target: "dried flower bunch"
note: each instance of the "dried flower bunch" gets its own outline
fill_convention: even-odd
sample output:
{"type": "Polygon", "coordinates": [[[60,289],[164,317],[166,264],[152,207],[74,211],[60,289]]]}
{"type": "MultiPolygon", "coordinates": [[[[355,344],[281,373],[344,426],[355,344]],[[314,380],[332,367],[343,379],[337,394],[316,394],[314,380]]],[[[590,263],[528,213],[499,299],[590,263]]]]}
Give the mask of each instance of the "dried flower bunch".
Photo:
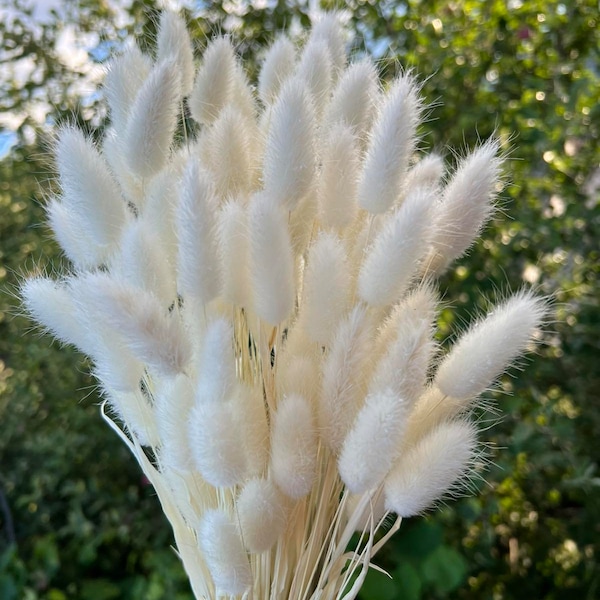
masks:
{"type": "Polygon", "coordinates": [[[131,449],[152,484],[173,527],[178,550],[197,598],[355,598],[375,554],[405,517],[421,513],[443,497],[465,487],[478,456],[477,434],[471,411],[477,399],[527,346],[544,317],[545,303],[525,290],[511,297],[469,328],[444,357],[434,342],[436,307],[435,277],[469,248],[492,213],[501,167],[498,141],[492,138],[470,153],[448,177],[440,155],[417,156],[417,131],[424,109],[417,80],[408,72],[384,86],[371,59],[348,63],[345,34],[335,14],[322,15],[300,49],[283,35],[267,51],[255,90],[249,83],[229,38],[217,37],[207,46],[197,73],[186,23],[175,13],[162,14],[154,60],[133,46],[111,62],[104,88],[112,122],[99,147],[73,126],[59,130],[55,150],[61,191],[46,204],[50,226],[73,267],[57,280],[35,275],[23,283],[22,292],[28,312],[58,338],[90,356],[105,399],[103,414],[131,449]],[[392,529],[380,529],[389,513],[398,515],[392,529]]]}

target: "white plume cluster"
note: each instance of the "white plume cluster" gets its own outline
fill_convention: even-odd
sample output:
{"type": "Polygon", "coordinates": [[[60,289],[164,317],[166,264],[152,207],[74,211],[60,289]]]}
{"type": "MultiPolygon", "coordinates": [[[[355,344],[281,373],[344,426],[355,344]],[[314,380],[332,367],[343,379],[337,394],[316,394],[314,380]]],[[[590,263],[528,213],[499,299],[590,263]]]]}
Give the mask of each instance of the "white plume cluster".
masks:
{"type": "Polygon", "coordinates": [[[434,339],[437,305],[434,277],[468,249],[492,213],[501,165],[499,140],[490,139],[464,158],[443,183],[445,166],[439,155],[419,156],[417,135],[424,106],[416,76],[407,72],[383,84],[369,58],[354,62],[345,54],[346,34],[335,14],[322,15],[302,46],[279,36],[265,57],[255,90],[250,86],[229,37],[219,37],[207,45],[197,71],[186,25],[178,14],[165,12],[161,18],[155,60],[132,46],[112,62],[104,90],[113,123],[98,147],[72,126],[60,130],[55,151],[61,191],[47,205],[49,223],[72,266],[57,281],[40,275],[24,281],[22,295],[29,314],[58,338],[90,356],[112,417],[105,416],[127,443],[155,488],[174,530],[178,548],[196,597],[317,598],[355,598],[360,583],[348,586],[349,577],[370,566],[374,536],[388,510],[400,518],[418,514],[465,486],[478,453],[477,432],[470,413],[475,401],[528,347],[545,316],[544,302],[523,290],[474,324],[443,357],[434,339]],[[369,543],[348,560],[348,545],[355,529],[362,529],[369,543]]]}

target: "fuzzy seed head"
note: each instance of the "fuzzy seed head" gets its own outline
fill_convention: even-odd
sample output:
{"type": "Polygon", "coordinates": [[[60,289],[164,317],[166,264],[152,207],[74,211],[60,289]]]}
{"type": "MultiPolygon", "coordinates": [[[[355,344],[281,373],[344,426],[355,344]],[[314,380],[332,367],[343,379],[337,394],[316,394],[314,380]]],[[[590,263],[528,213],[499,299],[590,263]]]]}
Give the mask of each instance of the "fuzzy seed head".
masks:
{"type": "Polygon", "coordinates": [[[236,595],[245,593],[252,584],[252,572],[238,532],[230,517],[222,509],[210,509],[204,514],[198,530],[198,540],[209,568],[218,595],[223,594],[236,595]]]}
{"type": "Polygon", "coordinates": [[[85,336],[82,331],[79,323],[72,318],[75,308],[72,297],[65,285],[46,277],[34,277],[24,281],[20,289],[20,293],[27,311],[31,317],[64,343],[74,345],[84,352],[89,352],[89,345],[85,336]]]}
{"type": "Polygon", "coordinates": [[[429,272],[439,274],[454,260],[466,252],[475,240],[494,211],[494,200],[501,172],[502,159],[498,156],[499,140],[492,138],[482,145],[461,162],[444,191],[441,201],[435,206],[433,247],[432,254],[427,267],[429,272]]]}
{"type": "Polygon", "coordinates": [[[216,200],[212,183],[196,159],[191,158],[185,170],[181,184],[179,202],[175,212],[178,243],[178,290],[184,296],[191,296],[202,304],[208,303],[218,294],[220,286],[220,277],[218,255],[216,240],[216,200]]]}
{"type": "Polygon", "coordinates": [[[318,415],[319,431],[322,439],[334,453],[338,453],[360,407],[364,389],[363,373],[368,360],[372,339],[372,335],[365,308],[357,305],[350,312],[346,318],[338,325],[328,353],[323,363],[322,391],[319,398],[318,415]]]}
{"type": "Polygon", "coordinates": [[[296,394],[291,394],[283,398],[275,415],[272,430],[272,444],[271,466],[273,478],[278,487],[289,497],[295,499],[301,498],[308,494],[315,480],[317,460],[317,435],[312,412],[309,402],[301,396],[296,394]]]}
{"type": "Polygon", "coordinates": [[[304,81],[299,76],[285,82],[277,100],[274,105],[271,117],[271,124],[267,135],[263,173],[265,184],[265,192],[279,204],[289,211],[294,209],[300,200],[310,191],[313,184],[316,166],[316,159],[314,151],[315,125],[314,107],[304,81]]]}
{"type": "Polygon", "coordinates": [[[422,158],[408,171],[406,187],[409,190],[420,187],[427,187],[436,189],[439,185],[444,174],[444,163],[442,157],[436,154],[431,154],[422,158]]]}
{"type": "Polygon", "coordinates": [[[262,390],[256,386],[252,387],[238,384],[233,392],[232,404],[234,409],[234,417],[236,421],[236,425],[242,436],[241,441],[246,459],[246,467],[247,475],[251,477],[259,477],[264,474],[268,465],[270,448],[270,433],[262,390]]]}
{"type": "Polygon", "coordinates": [[[240,442],[241,432],[239,425],[235,418],[234,408],[230,402],[207,402],[197,398],[195,403],[190,412],[188,426],[188,441],[195,467],[206,481],[213,486],[226,488],[242,482],[246,475],[246,459],[243,446],[240,442]]]}
{"type": "Polygon", "coordinates": [[[334,69],[334,76],[343,70],[346,64],[347,57],[346,46],[346,33],[341,23],[340,13],[330,12],[317,15],[313,20],[311,34],[309,38],[308,44],[319,42],[324,42],[328,49],[334,69]]]}
{"type": "Polygon", "coordinates": [[[380,484],[391,467],[401,440],[406,421],[409,405],[407,401],[396,396],[393,390],[388,389],[367,397],[364,405],[356,417],[352,428],[344,441],[338,463],[340,475],[346,486],[352,493],[359,494],[375,488],[380,484]]]}
{"type": "Polygon", "coordinates": [[[240,201],[230,200],[221,206],[217,216],[216,233],[220,263],[220,270],[222,278],[222,294],[224,299],[234,305],[247,308],[251,302],[250,298],[251,292],[250,282],[248,214],[245,208],[240,201]]]}
{"type": "Polygon", "coordinates": [[[230,322],[222,317],[209,323],[204,333],[198,373],[198,381],[196,395],[199,402],[204,403],[221,403],[229,399],[233,393],[236,379],[233,349],[233,331],[230,322]]]}
{"type": "Polygon", "coordinates": [[[412,75],[406,74],[401,76],[393,83],[382,104],[380,112],[373,128],[362,175],[359,185],[358,198],[359,205],[373,214],[383,213],[396,203],[402,190],[409,161],[416,145],[416,133],[422,109],[418,93],[418,87],[412,75]]]}
{"type": "Polygon", "coordinates": [[[110,251],[107,246],[99,246],[82,231],[82,223],[78,220],[77,215],[61,202],[53,198],[45,207],[49,225],[53,232],[55,238],[65,255],[71,262],[76,270],[80,272],[89,270],[103,264],[108,258],[110,251]]]}
{"type": "Polygon", "coordinates": [[[140,178],[149,178],[162,168],[169,158],[172,140],[177,124],[177,115],[181,98],[181,78],[173,61],[166,61],[156,65],[140,89],[130,112],[125,132],[125,156],[130,169],[140,178]]]}
{"type": "Polygon", "coordinates": [[[227,104],[231,102],[236,68],[236,62],[234,50],[229,39],[224,37],[214,39],[208,46],[204,52],[202,64],[197,74],[192,92],[189,99],[189,105],[192,116],[199,124],[210,124],[216,120],[220,112],[227,104]]]}
{"type": "Polygon", "coordinates": [[[69,284],[71,292],[74,296],[81,310],[96,318],[99,326],[105,325],[117,336],[121,336],[133,355],[155,372],[164,376],[173,376],[184,371],[191,358],[191,350],[188,338],[179,321],[163,307],[155,296],[143,290],[117,280],[103,273],[94,273],[71,279],[69,284]]]}
{"type": "MultiPolygon", "coordinates": [[[[62,191],[61,201],[67,221],[67,226],[72,232],[83,236],[95,246],[98,256],[104,256],[113,249],[127,216],[125,203],[108,167],[102,156],[90,140],[85,137],[81,131],[72,127],[67,127],[60,132],[56,146],[56,160],[59,172],[59,178],[62,191]]],[[[62,216],[53,213],[51,208],[51,224],[62,220],[62,216]]]]}
{"type": "Polygon", "coordinates": [[[259,76],[258,89],[259,97],[265,105],[271,104],[277,97],[281,88],[282,83],[290,76],[293,70],[296,57],[296,51],[293,43],[285,36],[280,36],[273,44],[265,56],[259,76]]]}
{"type": "Polygon", "coordinates": [[[186,472],[191,470],[193,465],[189,436],[181,434],[187,429],[191,411],[194,403],[194,388],[192,380],[186,375],[180,374],[173,379],[165,382],[155,394],[155,403],[156,425],[160,439],[160,460],[165,466],[178,472],[186,472]]]}
{"type": "Polygon", "coordinates": [[[310,340],[326,346],[334,332],[337,325],[345,311],[348,300],[348,294],[350,282],[350,273],[345,258],[344,249],[336,235],[322,233],[310,247],[308,255],[308,264],[305,271],[303,294],[303,311],[300,317],[300,321],[310,340]]]}
{"type": "Polygon", "coordinates": [[[242,537],[246,546],[249,551],[259,553],[269,550],[277,540],[285,528],[287,512],[284,499],[271,480],[265,479],[252,479],[245,484],[236,501],[242,537]]]}
{"type": "Polygon", "coordinates": [[[103,89],[109,108],[111,122],[116,131],[123,131],[127,124],[131,107],[140,88],[148,76],[152,68],[152,60],[141,52],[137,44],[133,43],[128,46],[124,52],[116,57],[109,63],[103,89]]]}
{"type": "Polygon", "coordinates": [[[394,214],[390,216],[375,239],[360,270],[358,281],[358,293],[363,300],[373,307],[383,307],[401,299],[415,274],[419,263],[427,251],[430,233],[430,205],[432,201],[430,192],[426,190],[416,190],[394,214]]]}
{"type": "Polygon", "coordinates": [[[326,110],[324,120],[329,126],[339,122],[344,123],[352,128],[358,139],[362,139],[372,124],[374,108],[378,99],[379,87],[377,71],[371,59],[366,59],[352,64],[345,70],[333,92],[332,98],[326,110]]]}
{"type": "Polygon", "coordinates": [[[324,225],[328,226],[340,231],[349,226],[356,219],[357,209],[357,174],[360,168],[359,163],[359,151],[357,141],[352,127],[342,122],[338,122],[333,125],[328,132],[324,143],[320,176],[318,180],[318,194],[319,216],[324,225]]]}
{"type": "Polygon", "coordinates": [[[250,153],[252,130],[248,127],[247,120],[234,105],[223,109],[207,134],[207,162],[211,172],[217,194],[221,198],[225,198],[243,193],[250,189],[252,173],[252,166],[250,153]]]}
{"type": "Polygon", "coordinates": [[[266,323],[277,325],[286,319],[292,311],[295,299],[294,278],[294,263],[290,237],[286,221],[286,215],[281,207],[265,193],[254,196],[251,200],[249,212],[251,275],[251,283],[253,287],[253,305],[256,312],[266,323]]]}
{"type": "Polygon", "coordinates": [[[397,305],[382,328],[376,342],[382,354],[376,365],[369,387],[371,393],[389,388],[400,397],[413,404],[424,391],[428,372],[435,350],[435,344],[433,340],[433,320],[435,315],[436,297],[431,286],[424,285],[416,289],[407,296],[404,301],[397,305]]]}
{"type": "Polygon", "coordinates": [[[181,89],[183,96],[188,96],[193,88],[194,79],[193,48],[186,24],[182,17],[173,11],[166,10],[161,13],[158,30],[157,43],[157,62],[172,61],[181,78],[181,89]]]}
{"type": "Polygon", "coordinates": [[[332,74],[333,66],[328,46],[325,41],[310,41],[307,45],[302,54],[297,70],[298,75],[305,83],[310,91],[311,98],[317,114],[321,114],[323,108],[328,101],[332,83],[332,74]]]}
{"type": "Polygon", "coordinates": [[[453,398],[464,399],[476,397],[492,385],[498,376],[503,373],[526,348],[543,321],[547,310],[544,300],[527,291],[522,291],[496,307],[486,318],[475,323],[451,350],[440,366],[436,374],[435,383],[443,393],[453,398]]]}
{"type": "Polygon", "coordinates": [[[453,421],[443,423],[423,438],[414,446],[406,450],[393,468],[385,482],[386,509],[394,512],[403,517],[415,516],[428,509],[445,495],[460,488],[461,484],[468,475],[475,455],[477,439],[474,425],[465,421],[453,421]]]}
{"type": "Polygon", "coordinates": [[[131,284],[153,294],[166,305],[170,305],[176,297],[176,287],[175,276],[162,246],[153,234],[149,224],[142,219],[131,220],[123,231],[118,254],[114,256],[112,268],[114,273],[131,284]]]}

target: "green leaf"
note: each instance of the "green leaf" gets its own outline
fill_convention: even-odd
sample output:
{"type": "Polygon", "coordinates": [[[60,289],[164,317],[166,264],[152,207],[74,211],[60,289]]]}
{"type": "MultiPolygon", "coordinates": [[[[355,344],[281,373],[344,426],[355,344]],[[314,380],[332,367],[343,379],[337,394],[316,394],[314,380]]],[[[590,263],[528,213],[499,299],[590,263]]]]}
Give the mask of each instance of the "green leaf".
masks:
{"type": "Polygon", "coordinates": [[[397,598],[401,598],[403,600],[420,600],[421,596],[422,584],[421,580],[417,571],[409,562],[403,562],[394,572],[393,576],[398,585],[398,594],[397,598]]]}
{"type": "Polygon", "coordinates": [[[436,591],[441,594],[447,593],[457,588],[464,581],[467,571],[467,563],[462,555],[452,548],[445,546],[440,546],[431,554],[425,559],[421,566],[421,570],[424,580],[431,584],[436,591]]]}
{"type": "Polygon", "coordinates": [[[417,561],[427,556],[442,544],[442,527],[437,523],[421,520],[412,523],[405,528],[403,524],[402,531],[397,540],[397,547],[403,555],[417,561]]]}
{"type": "Polygon", "coordinates": [[[360,597],[361,600],[394,600],[399,597],[400,588],[398,586],[397,582],[385,574],[374,569],[370,569],[361,588],[360,597]]]}

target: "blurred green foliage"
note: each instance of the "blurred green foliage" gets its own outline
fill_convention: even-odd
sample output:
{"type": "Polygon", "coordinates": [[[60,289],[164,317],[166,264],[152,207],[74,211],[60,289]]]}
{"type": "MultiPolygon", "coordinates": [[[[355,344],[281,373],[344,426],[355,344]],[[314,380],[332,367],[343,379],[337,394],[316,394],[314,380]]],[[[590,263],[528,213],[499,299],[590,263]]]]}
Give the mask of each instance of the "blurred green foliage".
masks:
{"type": "MultiPolygon", "coordinates": [[[[377,57],[383,74],[390,78],[400,68],[414,68],[423,81],[423,93],[431,108],[421,136],[423,149],[470,148],[495,131],[500,135],[509,159],[500,212],[471,253],[440,284],[448,305],[439,319],[443,343],[504,291],[531,283],[553,298],[555,313],[536,355],[523,361],[524,371],[505,378],[492,398],[503,416],[481,410],[490,449],[491,465],[478,495],[452,504],[427,518],[407,521],[378,561],[394,578],[372,571],[361,593],[362,600],[493,598],[593,599],[600,596],[600,508],[598,370],[600,332],[598,298],[600,203],[600,16],[594,0],[474,0],[353,2],[347,2],[357,55],[367,49],[377,57]]],[[[150,49],[158,13],[154,2],[133,2],[118,26],[108,3],[87,0],[66,4],[67,16],[33,24],[19,1],[21,18],[0,21],[4,65],[23,59],[33,60],[37,69],[25,82],[7,77],[0,101],[0,112],[19,114],[14,147],[0,160],[0,598],[60,600],[64,598],[113,599],[190,598],[186,579],[170,546],[171,535],[153,493],[124,447],[98,417],[96,392],[83,357],[29,333],[30,323],[20,315],[16,293],[20,272],[55,266],[61,258],[45,227],[41,199],[52,182],[47,156],[47,126],[69,119],[90,130],[102,123],[104,112],[95,95],[82,104],[75,90],[86,74],[63,65],[55,44],[71,22],[84,32],[100,32],[89,54],[99,63],[133,33],[150,49]],[[31,116],[44,101],[52,107],[42,126],[31,116]]],[[[279,29],[309,23],[305,2],[201,2],[202,9],[188,12],[199,47],[212,31],[234,30],[239,53],[254,66],[260,51],[279,29]]],[[[447,152],[449,165],[457,157],[447,152]]]]}

